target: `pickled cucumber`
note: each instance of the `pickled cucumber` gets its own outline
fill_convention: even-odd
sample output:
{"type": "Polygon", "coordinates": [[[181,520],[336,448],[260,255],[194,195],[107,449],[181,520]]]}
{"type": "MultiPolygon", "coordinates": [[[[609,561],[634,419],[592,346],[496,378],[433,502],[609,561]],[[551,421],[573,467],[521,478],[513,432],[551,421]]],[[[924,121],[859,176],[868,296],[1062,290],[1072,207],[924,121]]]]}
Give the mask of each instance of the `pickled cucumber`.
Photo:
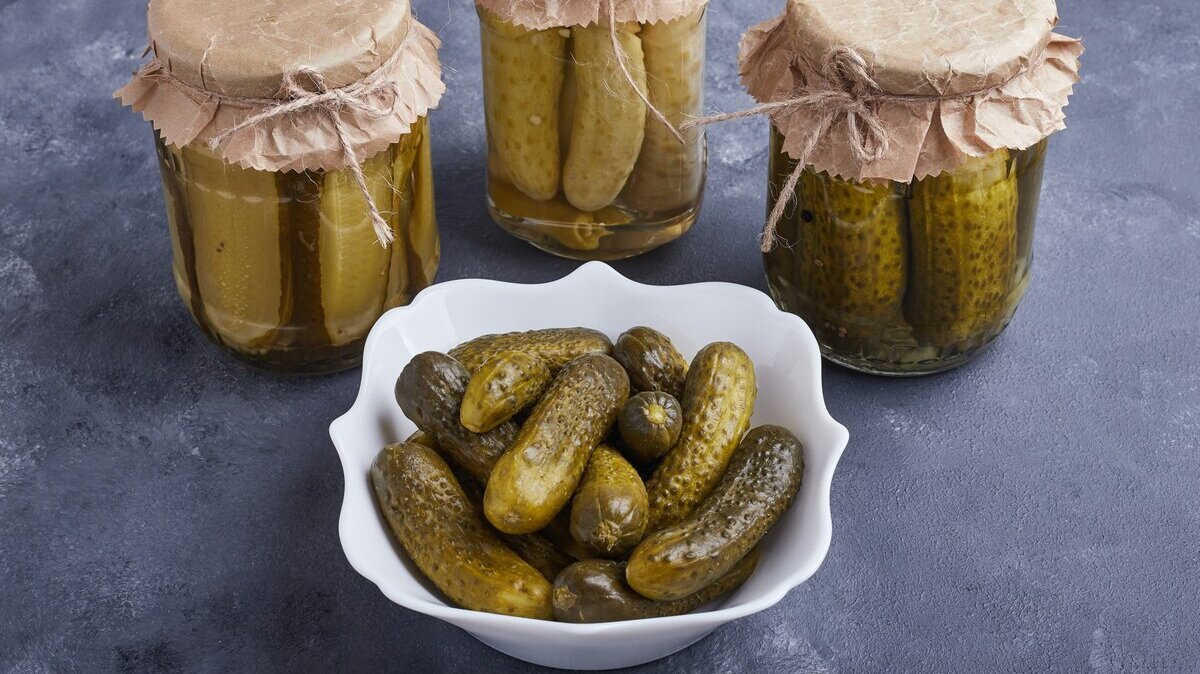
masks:
{"type": "Polygon", "coordinates": [[[731,456],[749,425],[757,392],[754,364],[743,350],[730,342],[717,342],[704,347],[693,359],[687,376],[682,403],[683,425],[679,438],[655,470],[647,485],[650,507],[650,532],[686,519],[717,483],[731,456]]]}
{"type": "Polygon", "coordinates": [[[577,562],[563,570],[554,582],[552,600],[556,619],[563,622],[580,623],[609,622],[678,615],[687,613],[740,587],[751,575],[758,561],[757,551],[745,556],[724,576],[701,590],[684,598],[668,601],[657,601],[645,598],[630,588],[625,579],[625,564],[617,561],[605,560],[589,560],[577,562]]]}
{"type": "Polygon", "coordinates": [[[428,448],[437,450],[438,448],[435,441],[431,435],[419,429],[412,433],[404,442],[419,444],[428,448]]]}
{"type": "Polygon", "coordinates": [[[477,371],[489,358],[506,351],[517,351],[535,355],[542,359],[552,371],[557,371],[573,359],[590,354],[609,354],[612,348],[611,341],[603,333],[585,328],[553,328],[547,329],[484,335],[460,344],[449,351],[449,355],[456,359],[471,372],[477,371]]]}
{"type": "Polygon", "coordinates": [[[956,170],[913,182],[910,208],[911,266],[909,289],[903,309],[917,339],[942,348],[999,328],[1005,322],[1017,250],[1017,178],[1010,168],[1010,152],[1002,148],[986,156],[968,161],[956,170]]]}
{"type": "Polygon", "coordinates": [[[887,182],[857,183],[805,170],[797,186],[799,223],[795,226],[795,283],[811,305],[805,316],[817,324],[815,328],[822,341],[842,352],[857,353],[868,349],[882,337],[882,331],[900,320],[906,284],[907,266],[907,233],[903,201],[887,182]]]}
{"type": "Polygon", "coordinates": [[[420,147],[424,144],[425,123],[423,119],[412,126],[410,132],[401,138],[395,148],[391,174],[393,186],[392,200],[392,220],[395,237],[389,251],[390,263],[384,310],[407,304],[419,289],[411,277],[420,274],[409,268],[414,265],[421,266],[421,251],[415,249],[414,243],[409,236],[416,207],[416,189],[414,172],[420,147]]]}
{"type": "MultiPolygon", "coordinates": [[[[671,21],[643,25],[640,35],[644,54],[649,100],[677,128],[686,118],[700,116],[703,103],[703,78],[699,75],[703,70],[705,51],[705,9],[671,21]]],[[[638,158],[623,195],[628,205],[639,211],[656,212],[682,208],[695,204],[698,200],[704,173],[701,132],[695,128],[681,132],[686,142],[681,144],[671,131],[655,119],[648,119],[638,158]]]]}
{"type": "Polygon", "coordinates": [[[718,485],[691,516],[646,538],[632,553],[626,572],[627,583],[644,597],[661,601],[681,599],[699,591],[726,574],[754,547],[791,504],[801,484],[804,465],[802,443],[792,434],[780,426],[761,426],[752,430],[740,444],[718,485]]]}
{"type": "MultiPolygon", "coordinates": [[[[621,192],[635,164],[643,141],[647,109],[621,71],[614,50],[607,24],[572,27],[572,52],[577,90],[569,149],[563,169],[562,186],[567,200],[577,208],[586,211],[596,211],[612,203],[621,192]]],[[[626,64],[639,91],[646,93],[646,76],[638,23],[623,23],[618,28],[618,39],[626,58],[626,64]]]]}
{"type": "Polygon", "coordinates": [[[206,148],[188,145],[181,150],[185,172],[185,195],[192,232],[197,289],[204,308],[204,318],[221,340],[236,348],[253,351],[269,346],[278,327],[286,321],[289,301],[283,290],[282,229],[275,173],[241,168],[228,164],[206,148]]]}
{"type": "Polygon", "coordinates": [[[539,357],[522,352],[510,351],[500,353],[487,360],[480,369],[473,373],[465,391],[460,410],[460,419],[463,426],[474,432],[486,432],[507,420],[537,400],[550,382],[551,376],[550,370],[539,357]]]}
{"type": "Polygon", "coordinates": [[[668,337],[656,330],[642,325],[630,329],[620,335],[613,349],[613,357],[625,367],[630,377],[631,387],[635,392],[650,391],[663,391],[677,398],[681,397],[687,372],[687,362],[668,337]]]}
{"type": "Polygon", "coordinates": [[[479,9],[482,21],[483,71],[485,111],[489,132],[508,178],[516,188],[533,199],[541,201],[553,198],[559,190],[561,164],[559,146],[559,96],[563,81],[567,39],[562,29],[530,30],[507,23],[487,11],[479,9]]]}
{"type": "Polygon", "coordinates": [[[612,447],[600,444],[592,453],[582,479],[572,499],[571,512],[571,533],[576,540],[588,546],[601,556],[609,557],[622,556],[640,542],[645,533],[648,515],[648,505],[645,487],[637,471],[612,447]]]}
{"type": "Polygon", "coordinates": [[[503,422],[486,433],[474,433],[460,423],[460,405],[471,376],[461,364],[449,356],[436,352],[424,352],[413,357],[403,369],[395,384],[395,397],[403,413],[423,431],[430,435],[440,450],[481,484],[487,482],[495,464],[517,434],[518,427],[512,422],[503,422]]]}
{"type": "Polygon", "coordinates": [[[552,619],[551,585],[543,576],[493,535],[475,506],[470,502],[445,462],[432,449],[413,443],[401,443],[384,448],[372,464],[370,476],[377,503],[394,536],[414,563],[452,602],[467,609],[532,618],[552,619]]]}
{"type": "Polygon", "coordinates": [[[432,147],[427,118],[422,118],[419,124],[421,135],[413,175],[413,187],[414,199],[411,217],[407,224],[409,291],[412,295],[433,283],[440,260],[440,241],[436,219],[432,154],[432,147]]]}
{"type": "Polygon", "coordinates": [[[620,407],[628,397],[628,378],[621,366],[609,356],[594,354],[577,358],[562,368],[544,395],[535,406],[515,439],[496,463],[487,482],[484,503],[486,518],[500,531],[517,534],[533,532],[547,525],[570,499],[582,476],[591,452],[604,437],[613,423],[620,407]]]}
{"type": "Polygon", "coordinates": [[[644,466],[649,465],[664,455],[677,441],[682,429],[682,413],[679,402],[671,395],[660,391],[645,391],[630,398],[624,406],[618,416],[618,428],[625,447],[635,461],[644,466]]]}
{"type": "MultiPolygon", "coordinates": [[[[387,293],[391,252],[379,244],[371,219],[370,210],[350,169],[324,173],[321,184],[319,234],[316,246],[319,257],[320,301],[329,343],[335,346],[363,338],[382,312],[387,293]]],[[[393,153],[385,149],[363,162],[363,170],[369,191],[378,207],[385,210],[393,197],[393,153]]],[[[394,243],[401,251],[406,247],[402,239],[394,243]]]]}

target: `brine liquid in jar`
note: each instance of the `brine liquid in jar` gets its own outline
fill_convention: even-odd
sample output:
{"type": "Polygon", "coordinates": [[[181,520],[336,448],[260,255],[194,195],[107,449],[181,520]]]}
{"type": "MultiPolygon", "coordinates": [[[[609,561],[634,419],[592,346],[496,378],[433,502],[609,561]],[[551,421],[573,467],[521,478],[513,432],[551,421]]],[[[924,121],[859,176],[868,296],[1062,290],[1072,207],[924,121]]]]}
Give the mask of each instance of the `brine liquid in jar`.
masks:
{"type": "MultiPolygon", "coordinates": [[[[484,96],[488,143],[488,207],[494,219],[504,230],[548,252],[574,259],[609,260],[635,256],[681,237],[698,217],[705,178],[705,136],[696,129],[685,131],[682,145],[665,125],[650,115],[615,57],[609,23],[532,30],[506,22],[480,7],[484,96]]],[[[661,23],[620,23],[616,32],[632,81],[674,125],[701,114],[706,20],[703,8],[690,15],[661,23]]]]}
{"type": "MultiPolygon", "coordinates": [[[[779,243],[764,259],[768,285],[779,307],[803,317],[815,333],[825,358],[848,367],[876,374],[917,375],[947,370],[969,360],[995,339],[1009,323],[1028,285],[1034,226],[1046,139],[1025,150],[1002,149],[968,161],[952,171],[905,183],[893,181],[849,181],[804,169],[795,191],[794,200],[778,227],[779,243]]],[[[781,149],[782,136],[772,127],[769,198],[771,204],[796,165],[781,149]]]]}
{"type": "Polygon", "coordinates": [[[198,142],[178,149],[156,136],[174,255],[173,271],[180,295],[204,333],[236,355],[255,364],[289,372],[312,373],[339,371],[359,364],[367,332],[384,310],[408,303],[415,294],[433,281],[439,259],[439,240],[434,218],[432,172],[427,123],[423,117],[397,142],[362,162],[368,188],[396,237],[387,249],[377,241],[366,202],[349,169],[333,171],[272,172],[246,169],[228,163],[198,142]]]}

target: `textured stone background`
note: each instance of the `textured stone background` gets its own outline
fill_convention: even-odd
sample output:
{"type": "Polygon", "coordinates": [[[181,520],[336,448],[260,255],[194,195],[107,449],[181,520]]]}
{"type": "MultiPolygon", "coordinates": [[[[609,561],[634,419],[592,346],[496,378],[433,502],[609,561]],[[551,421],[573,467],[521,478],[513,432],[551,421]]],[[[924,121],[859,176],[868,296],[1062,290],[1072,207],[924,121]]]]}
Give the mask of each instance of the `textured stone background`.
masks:
{"type": "MultiPolygon", "coordinates": [[[[1035,280],[1013,326],[991,351],[964,370],[917,381],[890,381],[827,368],[828,407],[853,433],[833,489],[834,540],[824,568],[776,607],[731,625],[646,671],[848,672],[859,671],[1200,671],[1200,447],[1200,328],[1200,126],[1200,7],[1192,0],[1062,0],[1062,31],[1087,38],[1084,78],[1069,109],[1070,128],[1053,140],[1039,224],[1035,280]]],[[[144,0],[0,0],[0,443],[0,672],[363,670],[462,672],[525,670],[525,665],[492,651],[457,629],[393,605],[345,562],[335,532],[343,478],[325,428],[353,400],[358,373],[312,379],[283,379],[233,362],[203,340],[179,302],[169,272],[169,244],[148,126],[108,98],[136,67],[144,38],[144,0]]],[[[476,20],[467,0],[427,0],[416,4],[423,19],[442,34],[449,93],[432,119],[444,255],[440,280],[477,276],[522,281],[552,280],[574,267],[506,236],[488,221],[482,202],[483,141],[476,20]]],[[[682,242],[616,267],[636,280],[665,283],[718,279],[765,287],[753,237],[764,214],[765,124],[755,119],[713,130],[708,199],[701,222],[682,242]]],[[[719,2],[710,10],[709,107],[730,110],[745,105],[732,59],[741,29],[776,12],[779,1],[719,2]]]]}

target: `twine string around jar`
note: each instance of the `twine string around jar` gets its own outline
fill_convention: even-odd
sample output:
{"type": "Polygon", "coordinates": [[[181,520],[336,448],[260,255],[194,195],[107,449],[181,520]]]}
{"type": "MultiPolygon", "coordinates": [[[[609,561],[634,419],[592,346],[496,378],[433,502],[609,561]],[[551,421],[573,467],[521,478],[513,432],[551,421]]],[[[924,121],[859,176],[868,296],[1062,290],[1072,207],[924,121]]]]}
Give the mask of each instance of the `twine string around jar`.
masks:
{"type": "Polygon", "coordinates": [[[651,114],[659,121],[680,144],[687,144],[679,129],[674,126],[663,112],[653,105],[648,96],[637,84],[628,64],[628,57],[619,39],[618,23],[616,17],[616,0],[607,0],[609,31],[610,40],[616,61],[624,77],[651,114]]]}

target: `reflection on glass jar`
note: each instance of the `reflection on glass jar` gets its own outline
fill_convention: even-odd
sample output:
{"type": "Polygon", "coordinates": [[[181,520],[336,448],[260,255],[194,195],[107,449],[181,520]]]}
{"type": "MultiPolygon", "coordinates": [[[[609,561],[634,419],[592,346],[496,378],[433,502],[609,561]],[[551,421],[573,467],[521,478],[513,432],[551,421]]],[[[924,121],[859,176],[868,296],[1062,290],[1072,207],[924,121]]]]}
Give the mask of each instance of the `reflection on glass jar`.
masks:
{"type": "Polygon", "coordinates": [[[333,372],[358,364],[367,332],[383,310],[408,303],[414,294],[431,283],[438,264],[439,241],[434,217],[432,171],[426,121],[422,119],[399,141],[364,162],[363,169],[373,199],[393,227],[397,239],[386,249],[376,239],[366,201],[349,171],[271,172],[245,169],[225,162],[198,142],[179,149],[156,139],[174,251],[174,275],[179,292],[199,325],[209,337],[245,360],[278,370],[308,373],[333,372]]]}
{"type": "MultiPolygon", "coordinates": [[[[651,116],[617,62],[608,23],[532,30],[506,23],[480,7],[485,114],[488,132],[488,205],[494,219],[508,232],[548,252],[569,258],[610,260],[634,256],[676,239],[688,231],[698,216],[705,175],[705,139],[700,131],[688,130],[681,145],[668,128],[651,116]]],[[[623,23],[616,29],[633,82],[674,125],[701,114],[706,21],[703,9],[690,16],[653,24],[623,23]]]]}
{"type": "MultiPolygon", "coordinates": [[[[842,365],[876,374],[915,375],[947,370],[969,360],[1001,333],[1012,318],[1028,284],[1033,232],[1046,140],[1022,151],[1000,150],[970,161],[951,172],[906,183],[888,181],[857,183],[805,170],[796,188],[794,204],[778,225],[779,245],[765,255],[766,274],[772,294],[781,308],[799,315],[811,326],[826,357],[842,365]]],[[[796,165],[781,151],[781,134],[771,129],[770,204],[796,165]]]]}

